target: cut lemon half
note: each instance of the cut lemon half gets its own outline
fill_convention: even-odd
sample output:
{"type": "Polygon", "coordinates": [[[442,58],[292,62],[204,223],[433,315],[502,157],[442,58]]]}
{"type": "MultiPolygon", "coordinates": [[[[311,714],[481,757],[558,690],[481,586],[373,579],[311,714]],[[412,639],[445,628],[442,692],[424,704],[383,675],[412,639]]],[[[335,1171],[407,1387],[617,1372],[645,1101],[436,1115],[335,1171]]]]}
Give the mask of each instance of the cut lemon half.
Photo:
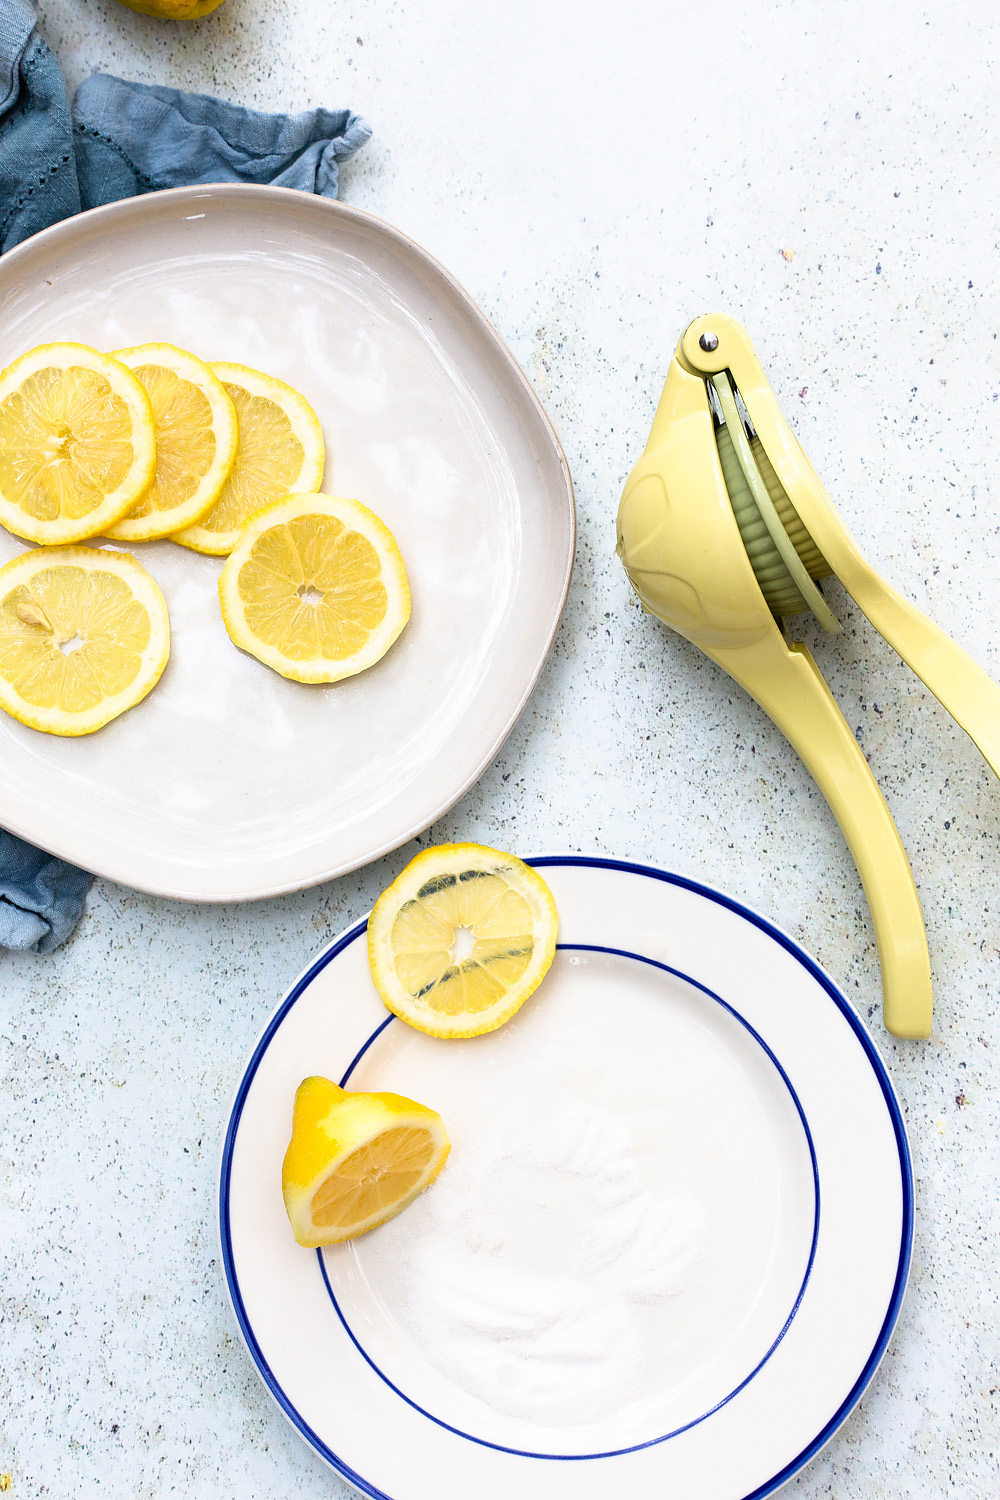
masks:
{"type": "Polygon", "coordinates": [[[15,534],[41,544],[72,543],[100,533],[132,508],[151,484],[155,467],[155,438],[151,406],[137,377],[118,360],[79,343],[52,343],[35,348],[13,362],[0,376],[0,522],[15,534]]]}
{"type": "Polygon", "coordinates": [[[140,541],[160,538],[200,520],[217,501],[235,462],[238,439],[236,408],[214,370],[193,355],[170,344],[154,343],[116,351],[114,357],[134,372],[149,399],[155,427],[156,467],[153,482],[141,499],[120,521],[105,529],[105,535],[115,540],[140,541]]]}
{"type": "Polygon", "coordinates": [[[174,533],[172,540],[204,554],[225,555],[232,550],[247,519],[261,508],[288,494],[319,491],[326,459],[320,422],[304,397],[283,382],[242,365],[218,362],[211,365],[235,405],[239,427],[239,439],[235,463],[215,505],[198,523],[174,533]]]}
{"type": "Polygon", "coordinates": [[[219,596],[225,626],[234,643],[286,677],[305,683],[333,682],[355,674],[377,662],[397,638],[410,616],[410,595],[404,565],[393,536],[377,516],[355,500],[318,494],[296,494],[270,505],[249,519],[219,578],[219,596]]]}
{"type": "Polygon", "coordinates": [[[471,1037],[498,1028],[520,1008],[548,971],[555,953],[558,917],[551,891],[536,871],[512,855],[475,844],[451,844],[429,848],[416,856],[376,902],[368,924],[368,948],[372,978],[387,1008],[416,1028],[440,1038],[471,1037]]]}
{"type": "Polygon", "coordinates": [[[400,1212],[437,1176],[450,1151],[449,1139],[439,1114],[396,1093],[349,1093],[323,1077],[306,1078],[296,1091],[291,1140],[283,1162],[282,1187],[285,1206],[298,1244],[311,1248],[343,1241],[365,1232],[400,1212]]]}
{"type": "Polygon", "coordinates": [[[82,547],[28,551],[0,568],[0,707],[31,728],[65,736],[87,735],[140,701],[154,687],[168,659],[170,638],[167,608],[159,586],[131,555],[82,547]]]}

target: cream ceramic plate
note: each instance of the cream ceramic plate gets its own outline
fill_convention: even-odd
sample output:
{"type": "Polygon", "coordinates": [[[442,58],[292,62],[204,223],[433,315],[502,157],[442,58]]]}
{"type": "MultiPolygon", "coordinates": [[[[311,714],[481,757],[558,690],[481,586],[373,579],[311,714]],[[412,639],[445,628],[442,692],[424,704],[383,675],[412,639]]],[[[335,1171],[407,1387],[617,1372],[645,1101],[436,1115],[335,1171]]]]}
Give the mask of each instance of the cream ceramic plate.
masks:
{"type": "Polygon", "coordinates": [[[758,916],[714,891],[652,869],[575,855],[534,860],[551,886],[560,912],[560,947],[550,976],[508,1026],[470,1042],[438,1042],[387,1016],[368,974],[363,921],[329,945],[291,989],[263,1033],[238,1090],[223,1151],[220,1216],[223,1261],[238,1325],[271,1395],[314,1450],[368,1496],[408,1500],[604,1500],[615,1494],[642,1500],[752,1500],[775,1491],[830,1438],[870,1381],[887,1346],[904,1294],[912,1232],[912,1178],[904,1129],[892,1086],[864,1025],[833,983],[798,946],[758,916]],[[441,1111],[453,1149],[439,1180],[397,1219],[355,1242],[317,1253],[295,1245],[281,1204],[280,1171],[296,1084],[316,1072],[354,1088],[400,1092],[441,1111]]]}
{"type": "MultiPolygon", "coordinates": [[[[193,900],[246,899],[306,886],[357,867],[417,834],[455,802],[489,764],[527,699],[553,637],[568,587],[574,540],[573,492],[559,444],[525,378],[485,318],[441,267],[407,238],[359,210],[290,190],[240,185],[177,189],[96,209],[36,236],[0,260],[0,366],[39,342],[72,339],[106,350],[153,341],[171,341],[205,358],[242,362],[284,379],[303,392],[320,417],[327,442],[326,490],[358,498],[388,523],[405,557],[414,609],[405,634],[376,668],[329,688],[289,683],[231,645],[221,622],[215,588],[221,562],[163,542],[130,546],[164,589],[171,616],[173,650],[164,678],[144,703],[87,740],[58,740],[0,716],[0,824],[65,857],[131,886],[193,900]]],[[[0,532],[0,564],[25,545],[0,532]]]]}

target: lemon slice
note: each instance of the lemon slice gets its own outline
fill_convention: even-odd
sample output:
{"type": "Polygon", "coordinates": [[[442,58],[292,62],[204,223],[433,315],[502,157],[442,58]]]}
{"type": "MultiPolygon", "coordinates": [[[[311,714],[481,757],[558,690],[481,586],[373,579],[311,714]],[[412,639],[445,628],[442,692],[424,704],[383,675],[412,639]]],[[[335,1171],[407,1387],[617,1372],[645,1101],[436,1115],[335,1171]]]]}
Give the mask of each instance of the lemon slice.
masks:
{"type": "Polygon", "coordinates": [[[219,578],[219,594],[224,623],[234,643],[283,675],[301,682],[332,682],[353,675],[379,661],[401,632],[410,615],[410,595],[404,566],[393,536],[375,514],[355,500],[316,494],[296,494],[268,506],[249,519],[219,578]]]}
{"type": "Polygon", "coordinates": [[[349,1093],[323,1077],[305,1078],[295,1094],[291,1140],[283,1162],[282,1187],[286,1210],[298,1244],[311,1248],[339,1242],[367,1231],[400,1212],[437,1176],[451,1149],[443,1121],[433,1110],[392,1093],[349,1093]]]}
{"type": "Polygon", "coordinates": [[[150,402],[134,374],[118,361],[80,343],[52,343],[35,348],[13,362],[0,376],[0,522],[15,534],[41,544],[72,543],[100,533],[132,508],[152,482],[155,464],[155,438],[150,402]]]}
{"type": "Polygon", "coordinates": [[[64,547],[26,552],[0,568],[0,707],[31,728],[74,737],[92,732],[143,699],[157,682],[168,659],[170,635],[167,608],[159,587],[131,555],[82,547],[64,547]]]}
{"type": "Polygon", "coordinates": [[[155,426],[156,468],[153,484],[124,518],[106,529],[104,534],[116,540],[139,541],[161,538],[200,520],[214,506],[234,465],[238,440],[238,425],[235,407],[215,372],[195,356],[170,344],[154,343],[116,351],[114,357],[135,373],[150,401],[155,426]]]}
{"type": "Polygon", "coordinates": [[[325,458],[322,430],[313,409],[297,391],[279,380],[241,365],[221,362],[211,365],[236,407],[239,426],[239,440],[235,464],[214,507],[199,522],[173,534],[173,540],[202,553],[225,556],[236,545],[243,522],[263,507],[287,494],[319,491],[322,482],[325,458]]]}
{"type": "Polygon", "coordinates": [[[442,1038],[470,1037],[493,1030],[508,1020],[534,991],[550,967],[555,953],[558,917],[551,891],[536,871],[515,857],[477,844],[451,844],[429,848],[415,857],[376,902],[368,924],[369,961],[374,982],[387,1008],[417,1029],[442,1038]]]}

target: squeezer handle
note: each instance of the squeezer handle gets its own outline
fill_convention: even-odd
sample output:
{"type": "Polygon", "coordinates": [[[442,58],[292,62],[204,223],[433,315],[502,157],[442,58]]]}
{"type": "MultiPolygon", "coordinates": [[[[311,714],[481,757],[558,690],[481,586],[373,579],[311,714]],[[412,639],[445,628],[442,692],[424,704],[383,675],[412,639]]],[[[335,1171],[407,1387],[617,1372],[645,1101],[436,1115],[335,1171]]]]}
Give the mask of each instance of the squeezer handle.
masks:
{"type": "Polygon", "coordinates": [[[882,971],[884,1024],[893,1035],[910,1039],[930,1036],[932,1013],[931,973],[925,929],[913,876],[895,824],[865,758],[808,650],[800,644],[788,644],[774,631],[752,645],[708,649],[707,653],[748,691],[784,733],[813,776],[833,811],[854,859],[871,909],[882,971]]]}
{"type": "Polygon", "coordinates": [[[1000,687],[949,636],[865,564],[846,578],[845,585],[873,626],[924,683],[976,745],[996,775],[1000,778],[1000,687]]]}

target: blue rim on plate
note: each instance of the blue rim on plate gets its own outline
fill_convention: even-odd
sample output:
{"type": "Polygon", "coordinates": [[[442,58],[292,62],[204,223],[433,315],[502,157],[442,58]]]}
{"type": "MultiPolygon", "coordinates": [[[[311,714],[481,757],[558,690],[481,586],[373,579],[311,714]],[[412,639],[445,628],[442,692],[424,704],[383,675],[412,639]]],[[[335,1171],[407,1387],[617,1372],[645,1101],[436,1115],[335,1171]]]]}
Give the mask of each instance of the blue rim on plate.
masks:
{"type": "MultiPolygon", "coordinates": [[[[873,1377],[887,1349],[901,1309],[911,1260],[914,1218],[914,1191],[911,1159],[900,1108],[884,1064],[860,1017],[822,969],[780,929],[741,903],[694,880],[646,865],[594,856],[574,855],[543,855],[526,861],[535,867],[578,866],[617,871],[654,879],[696,894],[737,915],[766,934],[795,959],[821,987],[848,1022],[877,1079],[892,1126],[899,1164],[902,1199],[902,1220],[898,1261],[891,1297],[878,1336],[852,1389],[815,1438],[778,1472],[739,1500],[762,1500],[780,1488],[824,1447],[853,1409],[873,1377]]],[[[367,930],[366,918],[350,928],[319,955],[291,989],[268,1022],[237,1089],[223,1145],[220,1179],[219,1224],[222,1260],[230,1300],[243,1339],[272,1398],[297,1431],[332,1468],[372,1500],[396,1500],[361,1477],[321,1439],[292,1404],[271,1369],[253,1331],[244,1306],[235,1269],[229,1221],[229,1202],[233,1149],[245,1101],[263,1055],[291,1007],[322,970],[367,930]]],[[[642,955],[594,945],[568,944],[559,947],[623,956],[652,966],[690,983],[721,1005],[752,1034],[779,1072],[793,1100],[808,1141],[816,1197],[812,1239],[806,1272],[791,1313],[765,1356],[738,1387],[706,1413],[674,1431],[633,1446],[597,1454],[551,1455],[517,1450],[474,1437],[432,1415],[399,1390],[369,1357],[345,1320],[328,1279],[321,1252],[317,1252],[324,1284],[348,1336],[373,1370],[407,1405],[455,1435],[500,1451],[531,1458],[570,1461],[610,1458],[666,1442],[711,1416],[749,1384],[771,1356],[792,1323],[806,1289],[814,1260],[819,1224],[819,1180],[812,1137],[798,1097],[778,1059],[752,1026],[725,1000],[690,976],[642,955]]],[[[364,1054],[395,1017],[389,1016],[369,1037],[342,1076],[344,1085],[364,1054]]]]}

